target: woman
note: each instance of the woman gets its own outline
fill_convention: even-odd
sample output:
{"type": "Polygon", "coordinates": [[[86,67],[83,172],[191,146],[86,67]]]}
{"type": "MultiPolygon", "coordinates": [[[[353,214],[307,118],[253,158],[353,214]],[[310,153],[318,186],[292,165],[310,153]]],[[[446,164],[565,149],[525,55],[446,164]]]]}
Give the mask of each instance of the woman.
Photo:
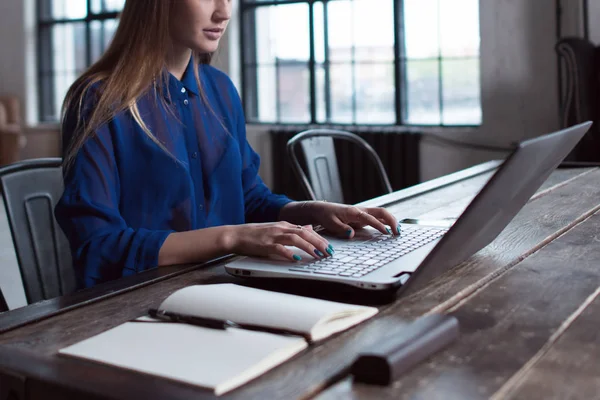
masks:
{"type": "Polygon", "coordinates": [[[272,194],[258,176],[259,158],[246,141],[245,122],[239,97],[229,77],[208,64],[230,19],[231,5],[228,0],[127,0],[112,44],[102,58],[74,83],[65,98],[63,124],[65,191],[55,210],[56,217],[69,240],[75,268],[82,285],[87,287],[155,267],[201,261],[232,253],[261,256],[280,255],[294,262],[301,258],[285,246],[295,246],[316,257],[327,257],[335,252],[324,239],[307,224],[320,224],[333,233],[352,237],[355,229],[369,224],[383,233],[391,233],[387,225],[397,230],[397,222],[391,214],[380,208],[359,208],[323,202],[294,202],[284,196],[272,194]]]}

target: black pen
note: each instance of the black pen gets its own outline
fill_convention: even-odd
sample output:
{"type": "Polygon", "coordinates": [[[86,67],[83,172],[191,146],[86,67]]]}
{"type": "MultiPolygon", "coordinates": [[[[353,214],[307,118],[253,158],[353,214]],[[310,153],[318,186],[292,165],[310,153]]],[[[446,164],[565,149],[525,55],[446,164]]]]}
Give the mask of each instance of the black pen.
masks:
{"type": "Polygon", "coordinates": [[[148,313],[150,317],[162,320],[168,322],[177,322],[186,323],[191,325],[215,329],[224,330],[228,327],[237,327],[237,325],[231,321],[200,317],[170,312],[162,310],[153,309],[149,309],[148,313]]]}
{"type": "Polygon", "coordinates": [[[252,324],[241,323],[237,323],[230,320],[224,320],[200,317],[154,309],[150,309],[148,313],[150,317],[167,322],[173,322],[186,323],[191,325],[215,329],[224,330],[228,327],[262,332],[286,335],[300,336],[307,340],[310,343],[312,343],[312,339],[310,335],[303,332],[252,324]]]}

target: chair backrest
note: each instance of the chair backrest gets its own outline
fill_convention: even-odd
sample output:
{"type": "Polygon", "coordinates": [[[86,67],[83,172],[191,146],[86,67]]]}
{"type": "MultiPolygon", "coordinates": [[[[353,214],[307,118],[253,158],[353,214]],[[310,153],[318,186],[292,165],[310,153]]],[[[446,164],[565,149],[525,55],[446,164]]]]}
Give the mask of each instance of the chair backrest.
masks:
{"type": "Polygon", "coordinates": [[[311,129],[299,133],[290,139],[287,144],[287,152],[292,161],[293,169],[310,199],[317,200],[326,200],[332,202],[344,203],[344,199],[333,139],[339,139],[349,141],[363,149],[376,167],[381,181],[386,193],[392,193],[392,188],[384,167],[379,157],[373,148],[363,139],[357,135],[343,130],[323,129],[311,129]],[[308,177],[301,166],[296,153],[297,145],[301,146],[306,160],[308,177]]]}
{"type": "Polygon", "coordinates": [[[54,217],[54,207],[63,193],[61,158],[50,158],[24,161],[0,168],[0,181],[5,207],[28,304],[70,293],[76,289],[76,283],[68,241],[54,217]]]}

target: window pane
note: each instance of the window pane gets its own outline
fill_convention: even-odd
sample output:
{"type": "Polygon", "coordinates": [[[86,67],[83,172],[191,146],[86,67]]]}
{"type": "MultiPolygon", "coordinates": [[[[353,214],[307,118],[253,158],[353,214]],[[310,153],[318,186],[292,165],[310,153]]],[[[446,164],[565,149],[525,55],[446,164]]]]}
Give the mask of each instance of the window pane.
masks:
{"type": "Polygon", "coordinates": [[[118,20],[106,20],[104,21],[91,21],[91,41],[90,45],[91,51],[92,62],[96,62],[107,49],[113,37],[118,25],[118,20]]]}
{"type": "MultiPolygon", "coordinates": [[[[308,4],[292,4],[291,5],[271,6],[261,7],[249,12],[246,17],[246,22],[255,27],[256,41],[255,39],[256,53],[255,61],[259,64],[269,64],[274,65],[277,60],[281,61],[285,60],[308,61],[309,57],[309,37],[308,4]]],[[[251,39],[249,45],[253,45],[251,39]]]]}
{"type": "Polygon", "coordinates": [[[327,3],[328,15],[327,22],[328,28],[329,59],[333,62],[350,62],[353,58],[352,54],[353,48],[353,22],[352,13],[353,11],[352,4],[347,1],[337,1],[327,3]]]}
{"type": "Polygon", "coordinates": [[[54,86],[54,100],[55,108],[54,112],[58,119],[61,106],[67,91],[70,86],[86,67],[85,23],[70,23],[66,24],[55,25],[51,28],[52,46],[52,59],[54,86]]]}
{"type": "Polygon", "coordinates": [[[54,19],[78,19],[85,18],[87,14],[87,6],[86,1],[80,0],[40,0],[39,15],[42,20],[54,19]]]}
{"type": "Polygon", "coordinates": [[[326,78],[325,67],[321,64],[316,65],[316,113],[317,111],[316,120],[317,122],[322,123],[326,122],[327,118],[327,114],[326,111],[327,107],[326,102],[327,102],[326,91],[326,78]]]}
{"type": "Polygon", "coordinates": [[[91,41],[90,46],[92,62],[97,61],[103,53],[103,49],[101,36],[102,36],[102,21],[92,21],[90,25],[91,37],[91,41]]]}
{"type": "Polygon", "coordinates": [[[442,62],[443,104],[442,123],[446,125],[476,125],[481,124],[482,118],[480,95],[480,87],[479,58],[474,59],[454,60],[447,60],[442,62]]]}
{"type": "Polygon", "coordinates": [[[358,60],[393,61],[394,55],[394,47],[393,0],[341,0],[327,3],[328,11],[328,40],[330,60],[347,62],[353,59],[358,60]]]}
{"type": "Polygon", "coordinates": [[[80,71],[86,68],[85,23],[69,23],[67,24],[61,24],[52,26],[51,30],[53,50],[53,66],[55,71],[80,71]]]}
{"type": "Polygon", "coordinates": [[[102,10],[102,0],[91,0],[91,12],[94,13],[100,13],[102,10]]]}
{"type": "MultiPolygon", "coordinates": [[[[405,40],[406,57],[410,59],[421,58],[433,58],[439,56],[439,35],[438,12],[439,0],[404,0],[404,18],[405,40]]],[[[454,0],[451,1],[445,0],[446,3],[454,4],[454,0]]]]}
{"type": "Polygon", "coordinates": [[[407,102],[405,119],[408,124],[422,124],[426,125],[435,124],[439,125],[441,122],[440,117],[439,94],[439,61],[408,61],[406,64],[406,98],[407,102]]]}
{"type": "Polygon", "coordinates": [[[353,80],[352,65],[336,65],[330,67],[331,108],[331,121],[337,123],[352,123],[354,119],[353,92],[353,80]]]}
{"type": "MultiPolygon", "coordinates": [[[[126,0],[92,0],[91,5],[91,12],[95,13],[112,12],[118,12],[122,11],[124,5],[126,0]]],[[[78,0],[83,1],[85,0],[78,0]]]]}
{"type": "MultiPolygon", "coordinates": [[[[256,83],[250,87],[256,88],[256,104],[253,104],[254,108],[253,112],[249,113],[248,118],[263,122],[277,122],[277,81],[276,70],[274,66],[265,66],[263,67],[246,67],[246,80],[251,83],[254,82],[256,83]]],[[[247,103],[254,103],[253,98],[247,103]]]]}
{"type": "Polygon", "coordinates": [[[440,20],[441,52],[443,57],[474,57],[479,55],[480,40],[479,23],[479,0],[454,0],[450,1],[440,1],[440,20]]]}
{"type": "Polygon", "coordinates": [[[325,58],[325,33],[324,8],[323,3],[314,3],[313,7],[314,19],[314,35],[315,57],[316,62],[320,63],[324,62],[325,58]]]}
{"type": "Polygon", "coordinates": [[[282,63],[277,67],[279,99],[279,122],[310,122],[310,116],[309,72],[307,63],[290,62],[282,63]]]}
{"type": "Polygon", "coordinates": [[[310,118],[309,72],[307,63],[290,63],[281,63],[276,66],[245,67],[245,80],[253,87],[257,88],[256,101],[252,97],[251,92],[245,94],[251,98],[246,98],[247,117],[249,121],[272,122],[308,123],[310,118]]]}
{"type": "Polygon", "coordinates": [[[396,119],[395,110],[394,64],[356,64],[355,69],[356,91],[356,123],[384,124],[394,123],[396,119]]]}
{"type": "Polygon", "coordinates": [[[104,23],[103,51],[105,51],[109,46],[117,29],[119,21],[115,20],[105,20],[104,23]]]}

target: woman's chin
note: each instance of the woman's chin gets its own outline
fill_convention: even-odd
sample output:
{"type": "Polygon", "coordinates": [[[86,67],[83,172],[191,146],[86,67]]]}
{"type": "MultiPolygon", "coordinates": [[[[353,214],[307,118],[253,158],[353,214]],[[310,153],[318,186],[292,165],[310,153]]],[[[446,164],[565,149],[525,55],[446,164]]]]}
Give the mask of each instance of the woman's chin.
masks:
{"type": "Polygon", "coordinates": [[[219,41],[214,41],[216,42],[207,43],[203,43],[194,47],[194,49],[196,52],[201,54],[206,53],[213,53],[217,51],[218,47],[219,41]]]}

